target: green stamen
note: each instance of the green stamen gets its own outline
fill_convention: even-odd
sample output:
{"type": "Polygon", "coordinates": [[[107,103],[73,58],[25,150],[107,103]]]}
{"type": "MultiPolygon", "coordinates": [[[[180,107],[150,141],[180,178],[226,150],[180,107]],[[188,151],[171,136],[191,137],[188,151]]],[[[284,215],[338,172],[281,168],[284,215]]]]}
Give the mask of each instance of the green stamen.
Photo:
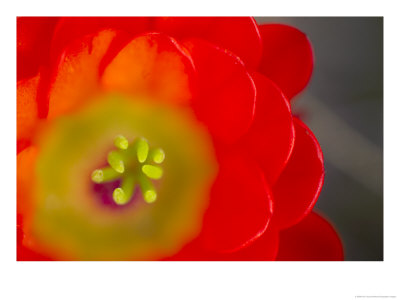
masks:
{"type": "Polygon", "coordinates": [[[147,142],[144,138],[140,138],[136,140],[137,158],[140,163],[144,163],[146,161],[148,154],[149,150],[149,146],[147,142]]]}
{"type": "Polygon", "coordinates": [[[140,186],[143,196],[144,200],[148,203],[151,203],[155,201],[157,197],[157,193],[152,183],[148,178],[144,176],[140,176],[139,178],[139,182],[140,186]]]}
{"type": "Polygon", "coordinates": [[[127,149],[129,144],[127,139],[124,136],[120,135],[116,137],[114,141],[114,145],[118,148],[124,150],[126,150],[127,149]]]}
{"type": "Polygon", "coordinates": [[[125,193],[122,188],[116,188],[113,192],[113,198],[116,204],[117,203],[119,205],[123,205],[127,203],[127,198],[125,194],[125,193]]]}
{"type": "Polygon", "coordinates": [[[116,151],[111,151],[108,155],[108,162],[113,169],[117,172],[120,173],[124,173],[125,168],[124,165],[123,159],[121,153],[120,153],[116,151]]]}
{"type": "Polygon", "coordinates": [[[149,178],[154,179],[160,179],[162,176],[163,172],[162,168],[157,166],[149,165],[148,166],[147,164],[142,166],[142,172],[148,176],[149,178]]]}
{"type": "Polygon", "coordinates": [[[136,183],[135,178],[136,177],[132,174],[131,174],[123,178],[122,187],[128,200],[131,198],[134,192],[136,183]]]}
{"type": "Polygon", "coordinates": [[[122,179],[121,187],[116,188],[113,192],[113,198],[116,204],[121,205],[127,204],[132,199],[136,184],[139,184],[142,192],[143,198],[147,203],[153,203],[157,198],[157,193],[151,180],[156,180],[161,178],[163,174],[163,169],[159,166],[150,164],[153,163],[161,164],[165,158],[165,152],[160,148],[150,149],[149,145],[146,139],[139,137],[130,145],[129,141],[122,135],[119,135],[115,138],[114,143],[118,150],[114,150],[108,153],[107,160],[110,167],[94,170],[91,175],[92,181],[96,183],[102,183],[118,179],[122,179]]]}
{"type": "Polygon", "coordinates": [[[92,181],[97,182],[95,183],[99,183],[103,182],[103,177],[104,179],[103,172],[104,171],[97,169],[93,171],[91,177],[92,181]]]}
{"type": "Polygon", "coordinates": [[[92,172],[92,179],[94,182],[99,183],[111,181],[116,179],[119,178],[120,174],[110,167],[106,167],[108,168],[98,169],[96,169],[96,170],[92,172]]]}
{"type": "Polygon", "coordinates": [[[149,155],[154,162],[158,164],[160,164],[164,161],[165,157],[165,155],[164,151],[160,148],[152,149],[149,155]]]}
{"type": "Polygon", "coordinates": [[[123,178],[123,180],[122,184],[120,188],[116,188],[113,193],[113,198],[116,203],[120,205],[124,205],[124,204],[128,203],[132,196],[134,191],[136,182],[135,182],[133,174],[132,174],[123,178]]]}

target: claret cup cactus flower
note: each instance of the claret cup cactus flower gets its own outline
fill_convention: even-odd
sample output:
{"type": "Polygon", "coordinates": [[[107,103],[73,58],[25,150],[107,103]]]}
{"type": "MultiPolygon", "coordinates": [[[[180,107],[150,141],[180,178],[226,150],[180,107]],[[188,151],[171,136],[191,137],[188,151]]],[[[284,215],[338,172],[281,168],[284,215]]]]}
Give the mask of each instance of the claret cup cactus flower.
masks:
{"type": "Polygon", "coordinates": [[[308,84],[313,66],[313,52],[307,37],[295,28],[278,24],[257,25],[254,19],[245,17],[169,18],[120,17],[34,18],[17,18],[17,149],[17,260],[340,260],[344,258],[341,243],[332,226],[323,218],[312,210],[322,188],[324,176],[323,156],[317,140],[309,128],[291,112],[290,100],[308,84]]]}

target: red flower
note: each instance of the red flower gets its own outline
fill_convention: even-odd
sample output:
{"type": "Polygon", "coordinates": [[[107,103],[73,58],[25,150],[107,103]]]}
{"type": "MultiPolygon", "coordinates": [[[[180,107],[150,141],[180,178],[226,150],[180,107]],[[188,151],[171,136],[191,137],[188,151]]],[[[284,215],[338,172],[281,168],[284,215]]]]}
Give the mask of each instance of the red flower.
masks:
{"type": "MultiPolygon", "coordinates": [[[[157,248],[162,242],[150,240],[152,255],[144,259],[172,259],[172,260],[340,260],[344,258],[340,240],[331,226],[322,217],[311,211],[320,193],[324,177],[323,157],[318,142],[308,127],[298,118],[292,116],[289,101],[307,85],[313,68],[312,50],[307,37],[296,29],[285,25],[257,25],[253,18],[18,18],[18,97],[17,98],[18,179],[18,260],[56,259],[143,259],[144,256],[124,254],[118,256],[98,254],[107,248],[99,233],[96,250],[89,249],[85,243],[95,235],[85,236],[83,243],[76,232],[91,230],[67,217],[65,226],[56,234],[79,250],[61,249],[52,240],[54,222],[48,214],[49,194],[45,201],[43,189],[59,183],[54,172],[47,178],[43,169],[53,170],[54,162],[47,164],[49,143],[44,142],[52,128],[61,141],[64,137],[60,120],[81,120],[87,107],[95,107],[101,95],[117,92],[130,97],[143,97],[151,103],[152,109],[144,108],[143,114],[154,113],[153,106],[168,107],[180,112],[194,113],[195,121],[189,121],[188,127],[165,123],[159,128],[143,116],[143,120],[134,124],[140,127],[156,126],[156,131],[165,126],[177,132],[172,132],[177,141],[171,149],[182,148],[180,156],[189,151],[200,163],[214,160],[189,143],[196,143],[194,138],[203,135],[192,122],[204,125],[213,145],[213,154],[218,164],[218,171],[209,193],[198,190],[191,196],[184,196],[188,206],[209,203],[205,211],[188,207],[188,211],[203,220],[199,230],[176,229],[180,238],[171,237],[175,232],[165,234],[164,238],[173,244],[157,248]],[[185,132],[193,129],[193,142],[185,132]]],[[[199,169],[179,173],[183,181],[191,172],[200,173],[199,169]]],[[[116,108],[115,113],[123,113],[128,106],[116,108]]],[[[163,213],[169,214],[174,208],[164,207],[163,213]]],[[[80,213],[76,206],[71,215],[80,213]]],[[[176,228],[186,226],[176,221],[176,228]]],[[[125,243],[124,236],[115,243],[125,243]]],[[[199,147],[206,144],[200,137],[199,147]]],[[[107,106],[111,115],[114,106],[107,106]]],[[[69,158],[59,157],[60,162],[69,158]]]]}

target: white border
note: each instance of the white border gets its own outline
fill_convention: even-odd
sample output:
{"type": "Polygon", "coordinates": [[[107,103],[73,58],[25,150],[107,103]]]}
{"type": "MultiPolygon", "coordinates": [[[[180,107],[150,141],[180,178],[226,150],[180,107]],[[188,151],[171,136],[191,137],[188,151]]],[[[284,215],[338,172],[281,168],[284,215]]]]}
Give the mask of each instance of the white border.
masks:
{"type": "Polygon", "coordinates": [[[400,297],[398,288],[399,226],[399,158],[400,150],[398,117],[400,110],[398,90],[399,82],[399,59],[400,51],[398,33],[399,24],[397,6],[388,4],[380,4],[376,1],[334,1],[329,3],[325,1],[269,1],[261,6],[254,1],[167,1],[96,1],[91,3],[82,1],[36,1],[19,1],[6,8],[2,7],[1,30],[1,140],[2,156],[0,222],[1,233],[0,298],[5,299],[196,299],[356,299],[356,295],[393,295],[400,297]],[[20,15],[128,15],[243,15],[266,16],[384,16],[385,101],[384,106],[384,167],[385,235],[384,262],[299,263],[267,262],[223,263],[179,263],[136,262],[114,263],[79,262],[33,263],[15,262],[15,71],[15,16],[20,15]]]}

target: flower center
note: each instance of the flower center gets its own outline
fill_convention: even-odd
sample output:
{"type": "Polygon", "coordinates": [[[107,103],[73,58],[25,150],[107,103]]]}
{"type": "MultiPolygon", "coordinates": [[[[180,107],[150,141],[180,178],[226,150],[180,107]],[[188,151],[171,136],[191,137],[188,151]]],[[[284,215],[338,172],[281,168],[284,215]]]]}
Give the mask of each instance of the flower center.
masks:
{"type": "Polygon", "coordinates": [[[139,186],[145,201],[149,204],[157,200],[157,192],[153,184],[152,180],[157,180],[161,178],[163,174],[163,170],[159,165],[165,160],[165,152],[160,148],[151,149],[146,139],[141,137],[135,139],[131,144],[123,135],[119,135],[114,139],[114,144],[117,149],[109,152],[107,157],[108,167],[94,170],[91,175],[92,181],[99,184],[117,180],[121,182],[120,186],[114,189],[113,194],[113,199],[116,204],[120,205],[124,205],[130,202],[137,186],[139,186]]]}
{"type": "Polygon", "coordinates": [[[217,168],[211,137],[190,111],[158,103],[154,101],[113,94],[109,94],[100,97],[78,111],[45,123],[37,138],[39,152],[34,173],[35,187],[32,193],[31,207],[23,229],[29,231],[36,248],[42,252],[61,259],[98,260],[121,260],[125,259],[146,260],[158,259],[174,254],[185,244],[198,235],[203,217],[208,204],[208,196],[217,168]]]}

